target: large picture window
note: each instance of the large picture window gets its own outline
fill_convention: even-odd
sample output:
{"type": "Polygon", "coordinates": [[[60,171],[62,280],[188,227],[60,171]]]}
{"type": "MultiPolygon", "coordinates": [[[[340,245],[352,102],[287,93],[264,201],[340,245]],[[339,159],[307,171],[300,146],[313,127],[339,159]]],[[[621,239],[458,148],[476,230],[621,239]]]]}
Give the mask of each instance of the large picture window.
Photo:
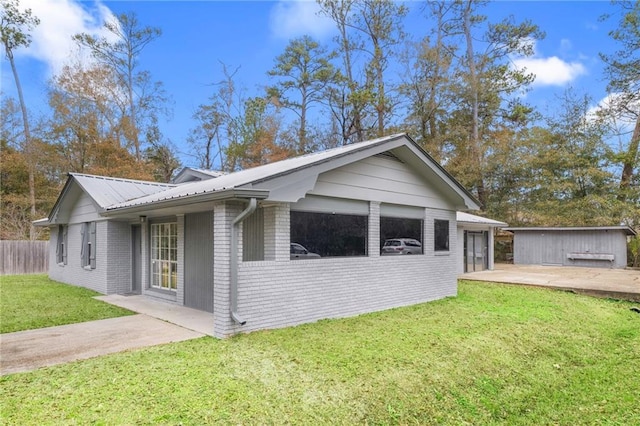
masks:
{"type": "Polygon", "coordinates": [[[160,223],[151,225],[151,265],[152,269],[151,278],[151,287],[161,289],[175,291],[177,288],[177,270],[178,266],[177,257],[177,223],[160,223]]]}
{"type": "Polygon", "coordinates": [[[291,243],[303,246],[308,252],[317,254],[323,257],[367,256],[368,216],[356,215],[290,211],[290,227],[291,243]]]}
{"type": "Polygon", "coordinates": [[[436,219],[434,222],[434,247],[435,251],[449,251],[449,220],[440,220],[436,219]]]}

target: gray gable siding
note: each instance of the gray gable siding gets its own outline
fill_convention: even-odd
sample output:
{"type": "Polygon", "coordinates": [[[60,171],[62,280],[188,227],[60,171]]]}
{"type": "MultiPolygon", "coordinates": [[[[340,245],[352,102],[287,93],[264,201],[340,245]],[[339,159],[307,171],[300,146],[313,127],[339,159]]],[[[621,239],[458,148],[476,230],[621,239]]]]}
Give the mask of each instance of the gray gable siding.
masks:
{"type": "Polygon", "coordinates": [[[368,200],[374,200],[394,204],[435,208],[452,209],[451,204],[444,200],[442,195],[405,163],[395,160],[379,157],[369,157],[369,158],[320,174],[315,186],[309,194],[368,200]]]}
{"type": "Polygon", "coordinates": [[[90,196],[83,192],[77,199],[71,210],[68,222],[71,223],[78,223],[89,222],[98,220],[102,219],[98,212],[97,213],[96,207],[90,196]]]}

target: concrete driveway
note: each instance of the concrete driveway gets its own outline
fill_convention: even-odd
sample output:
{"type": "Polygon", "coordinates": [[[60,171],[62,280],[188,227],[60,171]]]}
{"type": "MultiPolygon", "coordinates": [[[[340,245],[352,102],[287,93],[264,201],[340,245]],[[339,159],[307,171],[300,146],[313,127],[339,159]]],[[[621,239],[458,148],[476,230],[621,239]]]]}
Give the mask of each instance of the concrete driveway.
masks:
{"type": "Polygon", "coordinates": [[[640,271],[632,270],[554,266],[496,264],[494,270],[469,273],[463,274],[458,278],[470,280],[539,286],[572,291],[603,297],[622,299],[640,302],[640,271]]]}
{"type": "Polygon", "coordinates": [[[187,340],[201,337],[205,334],[163,321],[147,315],[136,315],[33,330],[10,333],[0,335],[0,375],[34,370],[38,368],[129,350],[162,344],[187,340]]]}

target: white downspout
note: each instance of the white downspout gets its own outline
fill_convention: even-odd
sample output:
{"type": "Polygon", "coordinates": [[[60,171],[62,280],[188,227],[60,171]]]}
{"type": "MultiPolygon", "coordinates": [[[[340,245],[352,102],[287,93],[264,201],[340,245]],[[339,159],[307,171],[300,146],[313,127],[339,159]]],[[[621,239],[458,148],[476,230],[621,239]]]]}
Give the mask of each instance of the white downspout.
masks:
{"type": "Polygon", "coordinates": [[[237,313],[238,285],[238,227],[244,219],[255,211],[257,207],[257,198],[251,198],[246,209],[244,210],[233,220],[231,230],[231,242],[230,265],[230,313],[233,320],[240,325],[246,324],[246,321],[241,319],[237,313]]]}

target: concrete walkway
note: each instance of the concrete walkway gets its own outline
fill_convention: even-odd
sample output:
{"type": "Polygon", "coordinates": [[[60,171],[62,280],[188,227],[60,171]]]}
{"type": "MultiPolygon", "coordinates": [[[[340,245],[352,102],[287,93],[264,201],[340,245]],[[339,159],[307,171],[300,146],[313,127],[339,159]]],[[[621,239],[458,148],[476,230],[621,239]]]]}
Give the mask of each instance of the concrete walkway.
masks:
{"type": "Polygon", "coordinates": [[[113,294],[114,295],[99,296],[95,297],[96,299],[139,313],[163,320],[200,333],[213,336],[214,328],[214,315],[211,313],[157,300],[152,298],[140,295],[134,295],[128,296],[113,294]]]}
{"type": "Polygon", "coordinates": [[[129,350],[197,338],[206,335],[149,316],[135,315],[54,327],[4,334],[0,335],[0,375],[34,370],[38,368],[129,350]]]}
{"type": "Polygon", "coordinates": [[[539,286],[572,291],[598,296],[622,299],[640,302],[640,271],[634,270],[609,269],[554,266],[496,264],[494,271],[485,271],[462,274],[459,279],[539,286]]]}

